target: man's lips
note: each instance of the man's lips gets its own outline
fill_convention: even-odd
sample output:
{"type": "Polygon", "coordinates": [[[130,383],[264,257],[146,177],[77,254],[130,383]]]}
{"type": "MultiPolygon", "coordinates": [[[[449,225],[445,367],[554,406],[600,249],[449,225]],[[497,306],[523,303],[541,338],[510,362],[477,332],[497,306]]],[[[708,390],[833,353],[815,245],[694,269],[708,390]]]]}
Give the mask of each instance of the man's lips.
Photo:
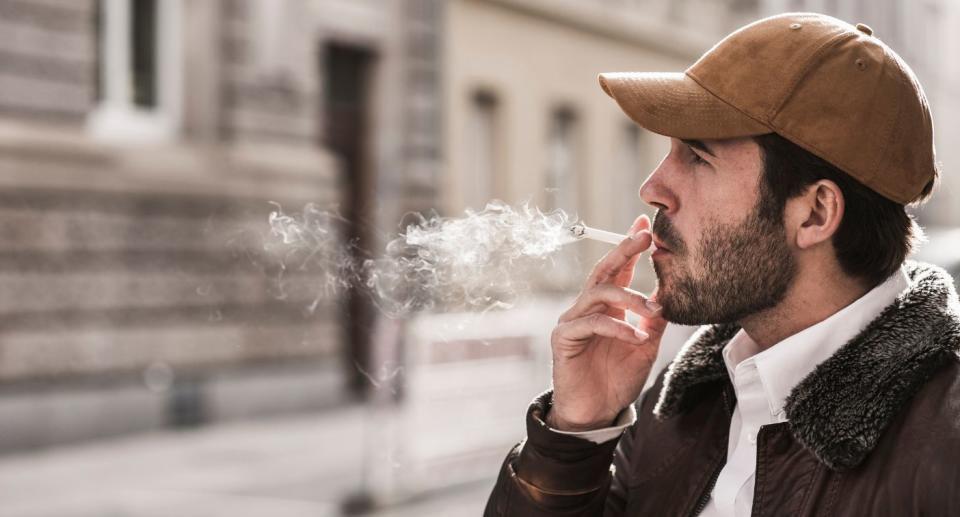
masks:
{"type": "Polygon", "coordinates": [[[662,240],[660,240],[657,236],[653,235],[653,242],[657,249],[657,250],[661,250],[669,252],[671,250],[667,247],[666,247],[662,240]]]}

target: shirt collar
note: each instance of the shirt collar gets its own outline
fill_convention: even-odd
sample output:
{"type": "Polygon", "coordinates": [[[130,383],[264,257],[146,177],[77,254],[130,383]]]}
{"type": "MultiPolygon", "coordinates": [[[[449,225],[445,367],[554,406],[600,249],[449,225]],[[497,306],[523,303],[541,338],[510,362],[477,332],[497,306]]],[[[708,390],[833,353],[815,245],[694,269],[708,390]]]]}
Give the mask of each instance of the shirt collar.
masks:
{"type": "Polygon", "coordinates": [[[785,400],[795,386],[821,363],[858,334],[908,287],[909,280],[902,269],[844,308],[822,321],[786,338],[763,351],[741,328],[723,349],[722,356],[731,379],[734,379],[736,367],[742,362],[749,361],[746,365],[755,364],[772,414],[782,420],[785,400]]]}

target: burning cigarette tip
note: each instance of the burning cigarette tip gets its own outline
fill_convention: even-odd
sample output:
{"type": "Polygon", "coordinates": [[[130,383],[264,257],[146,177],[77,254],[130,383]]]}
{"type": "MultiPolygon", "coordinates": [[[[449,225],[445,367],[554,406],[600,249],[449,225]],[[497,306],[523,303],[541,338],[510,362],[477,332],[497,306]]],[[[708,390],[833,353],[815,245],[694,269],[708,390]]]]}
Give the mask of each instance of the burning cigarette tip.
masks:
{"type": "Polygon", "coordinates": [[[577,223],[569,227],[569,231],[574,237],[581,238],[585,238],[586,229],[585,225],[581,223],[577,223]]]}
{"type": "Polygon", "coordinates": [[[592,228],[582,223],[577,223],[569,227],[570,233],[579,240],[584,238],[614,244],[618,244],[628,237],[625,235],[592,228]]]}

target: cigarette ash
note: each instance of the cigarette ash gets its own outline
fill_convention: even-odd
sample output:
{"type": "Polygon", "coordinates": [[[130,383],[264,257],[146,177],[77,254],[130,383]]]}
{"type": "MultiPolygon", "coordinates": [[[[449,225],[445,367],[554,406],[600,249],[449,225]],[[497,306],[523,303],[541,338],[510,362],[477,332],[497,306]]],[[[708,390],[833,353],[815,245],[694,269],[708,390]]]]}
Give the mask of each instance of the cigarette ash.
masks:
{"type": "Polygon", "coordinates": [[[279,206],[270,215],[271,238],[265,247],[283,263],[277,278],[281,295],[306,287],[314,292],[311,310],[324,300],[354,288],[366,293],[377,307],[389,317],[402,317],[418,311],[457,310],[484,311],[511,307],[536,279],[550,272],[554,264],[554,254],[565,244],[579,240],[569,229],[576,219],[560,209],[546,213],[525,203],[515,207],[499,201],[492,201],[479,211],[469,210],[457,218],[415,215],[414,223],[405,226],[400,234],[388,242],[383,253],[375,257],[340,238],[345,219],[310,203],[298,214],[285,214],[279,206]],[[311,273],[307,275],[290,275],[291,271],[311,273]]]}

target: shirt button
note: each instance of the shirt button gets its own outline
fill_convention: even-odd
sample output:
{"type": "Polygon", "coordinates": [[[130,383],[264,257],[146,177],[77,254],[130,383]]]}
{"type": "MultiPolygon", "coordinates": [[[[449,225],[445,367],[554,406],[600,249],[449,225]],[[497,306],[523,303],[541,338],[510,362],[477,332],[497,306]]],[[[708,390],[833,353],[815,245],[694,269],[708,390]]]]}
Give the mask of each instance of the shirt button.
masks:
{"type": "Polygon", "coordinates": [[[757,442],[756,433],[752,432],[748,432],[748,439],[751,444],[756,444],[757,442]]]}

